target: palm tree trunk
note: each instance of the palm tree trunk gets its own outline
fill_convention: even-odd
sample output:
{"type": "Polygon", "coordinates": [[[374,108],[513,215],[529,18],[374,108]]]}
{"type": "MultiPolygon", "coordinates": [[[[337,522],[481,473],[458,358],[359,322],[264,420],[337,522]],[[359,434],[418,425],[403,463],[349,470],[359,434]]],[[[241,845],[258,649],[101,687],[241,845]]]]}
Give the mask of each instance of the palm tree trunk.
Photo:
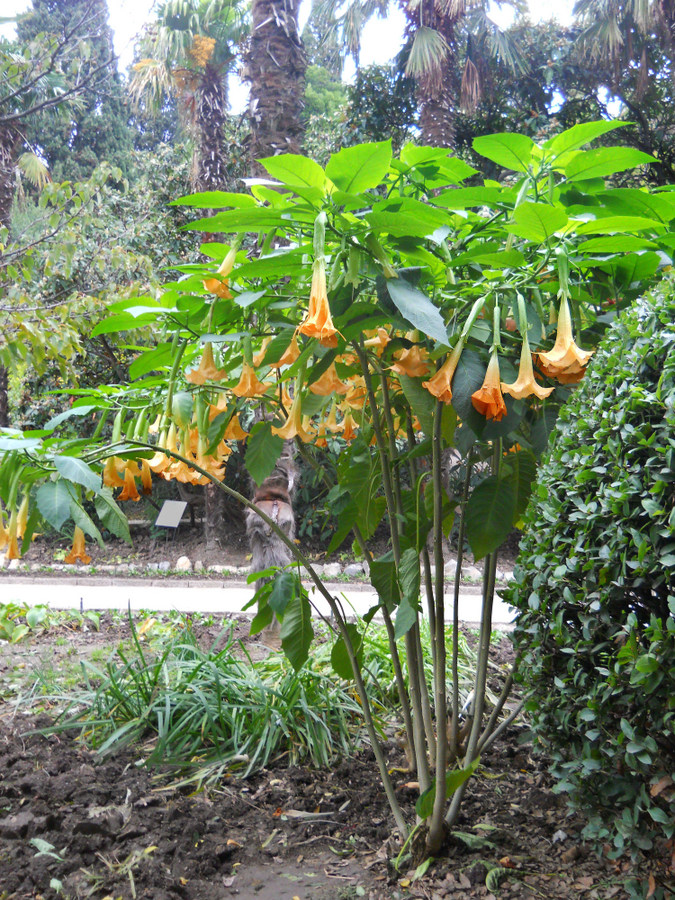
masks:
{"type": "Polygon", "coordinates": [[[205,191],[222,189],[226,179],[227,161],[224,140],[224,128],[227,106],[227,94],[226,83],[216,67],[207,64],[197,96],[196,123],[198,129],[196,179],[195,187],[197,191],[205,191]]]}
{"type": "Polygon", "coordinates": [[[245,57],[244,78],[251,83],[250,116],[252,135],[250,149],[252,160],[287,152],[299,153],[304,130],[301,118],[304,90],[304,76],[307,63],[298,28],[299,0],[252,0],[252,31],[245,57]]]}

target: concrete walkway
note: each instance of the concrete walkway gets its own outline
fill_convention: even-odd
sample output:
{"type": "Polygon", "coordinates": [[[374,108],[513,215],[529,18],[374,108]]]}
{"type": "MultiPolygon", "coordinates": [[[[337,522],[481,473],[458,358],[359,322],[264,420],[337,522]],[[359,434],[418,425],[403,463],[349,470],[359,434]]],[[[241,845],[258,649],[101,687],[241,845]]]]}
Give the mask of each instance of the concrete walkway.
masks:
{"type": "MultiPolygon", "coordinates": [[[[217,581],[193,579],[114,579],[95,576],[46,578],[3,575],[0,579],[0,602],[33,605],[46,605],[54,609],[101,610],[134,610],[215,613],[240,613],[253,594],[252,587],[243,581],[217,581]]],[[[345,612],[363,615],[377,602],[377,596],[369,584],[354,583],[327,583],[328,590],[342,602],[345,612]]],[[[481,618],[481,597],[479,587],[462,586],[459,601],[459,620],[466,624],[478,624],[481,618]]],[[[493,607],[493,624],[502,628],[510,626],[515,611],[497,596],[493,607]]],[[[312,587],[310,597],[317,614],[329,615],[328,603],[312,587]]],[[[452,594],[446,594],[446,620],[452,620],[452,594]]]]}

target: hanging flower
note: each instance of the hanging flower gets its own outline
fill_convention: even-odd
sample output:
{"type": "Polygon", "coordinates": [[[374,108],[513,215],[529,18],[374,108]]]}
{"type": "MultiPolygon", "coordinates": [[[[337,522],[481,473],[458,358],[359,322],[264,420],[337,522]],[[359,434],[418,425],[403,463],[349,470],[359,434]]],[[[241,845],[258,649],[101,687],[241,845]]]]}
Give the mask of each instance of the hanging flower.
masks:
{"type": "Polygon", "coordinates": [[[241,426],[238,415],[236,413],[229,421],[224,433],[223,438],[225,440],[242,440],[246,438],[248,434],[241,426]]]}
{"type": "Polygon", "coordinates": [[[268,384],[259,381],[252,366],[244,361],[241,376],[239,382],[232,391],[235,396],[251,398],[265,393],[269,386],[268,384]]]}
{"type": "Polygon", "coordinates": [[[64,562],[68,564],[74,564],[77,560],[86,565],[91,562],[91,557],[86,553],[85,544],[85,537],[84,533],[80,527],[76,525],[74,532],[73,544],[70,553],[65,557],[64,562]]]}
{"type": "Polygon", "coordinates": [[[152,482],[152,470],[151,470],[147,459],[143,459],[141,463],[141,480],[143,493],[147,495],[151,494],[153,489],[152,482]]]}
{"type": "Polygon", "coordinates": [[[567,298],[563,296],[560,306],[556,342],[550,351],[537,354],[538,364],[545,375],[558,379],[562,383],[574,383],[579,381],[583,378],[587,364],[594,351],[583,351],[576,344],[573,337],[571,317],[567,298]]]}
{"type": "Polygon", "coordinates": [[[294,333],[290,343],[280,358],[277,362],[270,362],[268,365],[272,368],[278,369],[284,366],[291,365],[297,360],[300,355],[300,349],[297,342],[297,335],[294,333]]]}
{"type": "Polygon", "coordinates": [[[428,381],[422,382],[422,385],[434,396],[439,400],[447,404],[451,403],[452,397],[452,391],[451,387],[453,378],[465,343],[461,337],[457,344],[441,367],[428,381]]]}
{"type": "Polygon", "coordinates": [[[16,508],[12,510],[7,531],[7,543],[6,558],[9,560],[21,558],[21,552],[18,543],[18,517],[16,508]]]}
{"type": "MultiPolygon", "coordinates": [[[[405,375],[411,377],[421,377],[429,373],[429,369],[428,354],[425,348],[421,347],[414,343],[410,348],[397,351],[394,356],[397,361],[389,368],[399,375],[405,375]]],[[[405,336],[413,340],[416,332],[410,332],[405,336]]]]}
{"type": "Polygon", "coordinates": [[[173,460],[162,448],[164,447],[173,452],[178,452],[177,441],[177,432],[175,423],[171,423],[168,432],[161,435],[158,441],[158,448],[154,455],[147,463],[152,471],[165,477],[163,473],[169,468],[173,460]]]}
{"type": "Polygon", "coordinates": [[[535,380],[529,343],[525,334],[522,345],[519,369],[517,380],[511,384],[501,383],[502,391],[517,399],[523,399],[534,394],[539,400],[548,397],[554,389],[553,387],[547,388],[541,387],[535,380]]]}
{"type": "Polygon", "coordinates": [[[227,253],[217,272],[221,278],[206,278],[202,283],[205,290],[215,294],[222,299],[232,299],[232,295],[229,289],[227,277],[233,269],[237,250],[236,243],[227,253]]]}
{"type": "Polygon", "coordinates": [[[364,347],[374,349],[379,356],[391,340],[391,338],[387,330],[382,327],[378,327],[374,335],[371,331],[365,332],[367,338],[364,342],[364,347]]]}
{"type": "Polygon", "coordinates": [[[345,397],[347,404],[354,409],[362,409],[367,398],[367,388],[364,376],[356,376],[348,379],[349,389],[345,397]]]}
{"type": "Polygon", "coordinates": [[[350,386],[339,379],[334,363],[331,363],[328,369],[315,381],[309,386],[309,390],[313,393],[319,396],[327,396],[333,393],[342,394],[346,394],[350,386]]]}
{"type": "Polygon", "coordinates": [[[320,256],[314,261],[309,304],[307,315],[298,328],[299,332],[309,337],[318,339],[322,346],[334,349],[337,345],[337,330],[333,324],[327,295],[325,265],[324,256],[320,256]]]}
{"type": "Polygon", "coordinates": [[[342,436],[345,441],[350,442],[356,437],[358,426],[353,417],[352,411],[349,407],[346,413],[345,413],[342,425],[343,425],[343,431],[342,436]]]}
{"type": "Polygon", "coordinates": [[[27,524],[29,507],[29,495],[27,492],[23,497],[22,502],[17,515],[17,532],[18,538],[24,539],[27,524]]]}
{"type": "Polygon", "coordinates": [[[252,359],[252,363],[255,368],[257,368],[261,366],[264,360],[267,348],[272,340],[271,336],[269,336],[264,338],[260,349],[257,353],[253,355],[252,359]]]}
{"type": "Polygon", "coordinates": [[[298,392],[292,402],[286,421],[283,426],[277,427],[272,425],[272,433],[286,440],[290,440],[297,436],[304,442],[308,442],[312,439],[312,435],[304,429],[301,408],[301,394],[298,392]]]}
{"type": "Polygon", "coordinates": [[[124,474],[124,486],[117,498],[118,501],[128,500],[137,501],[141,500],[137,489],[134,475],[130,467],[125,467],[124,474]]]}
{"type": "Polygon", "coordinates": [[[118,472],[124,468],[123,461],[115,457],[109,457],[106,461],[104,465],[102,476],[103,485],[110,487],[121,487],[125,484],[118,472]]]}
{"type": "Polygon", "coordinates": [[[501,421],[507,410],[500,387],[500,375],[498,355],[495,348],[490,357],[483,384],[479,389],[472,394],[471,401],[474,408],[488,420],[501,421]]]}
{"type": "Polygon", "coordinates": [[[191,383],[197,385],[202,385],[208,380],[221,380],[227,376],[227,371],[219,369],[215,364],[211,342],[205,342],[202,357],[198,368],[191,371],[185,376],[186,380],[191,383]]]}

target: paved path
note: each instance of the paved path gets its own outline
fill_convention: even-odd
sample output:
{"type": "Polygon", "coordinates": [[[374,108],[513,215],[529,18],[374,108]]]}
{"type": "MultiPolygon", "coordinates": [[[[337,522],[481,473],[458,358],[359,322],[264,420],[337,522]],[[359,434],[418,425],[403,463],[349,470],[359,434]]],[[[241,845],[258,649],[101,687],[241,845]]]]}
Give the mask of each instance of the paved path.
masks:
{"type": "MultiPolygon", "coordinates": [[[[3,576],[0,580],[0,602],[33,605],[45,604],[55,609],[103,610],[108,609],[194,612],[213,613],[239,613],[252,596],[252,588],[244,582],[231,581],[122,579],[96,577],[46,578],[34,578],[3,576]]],[[[359,615],[366,613],[376,602],[376,596],[369,584],[347,583],[330,583],[326,585],[332,594],[340,599],[348,612],[349,608],[359,615]]],[[[461,586],[459,608],[460,620],[467,624],[479,623],[481,618],[481,600],[479,587],[461,586]]],[[[493,624],[505,627],[513,621],[514,611],[500,598],[496,596],[493,611],[493,624]]],[[[312,589],[309,595],[318,613],[326,615],[329,611],[327,602],[312,589]]],[[[446,619],[452,619],[452,595],[446,595],[446,619]]]]}

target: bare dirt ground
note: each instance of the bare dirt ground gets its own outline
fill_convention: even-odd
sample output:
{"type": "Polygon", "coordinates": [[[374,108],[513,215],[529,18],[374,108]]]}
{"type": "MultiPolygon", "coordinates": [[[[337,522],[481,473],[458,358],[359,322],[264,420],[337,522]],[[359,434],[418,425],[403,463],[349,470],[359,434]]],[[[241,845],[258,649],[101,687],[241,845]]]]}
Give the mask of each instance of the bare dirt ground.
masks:
{"type": "MultiPolygon", "coordinates": [[[[584,822],[567,814],[563,800],[552,792],[544,758],[533,755],[522,722],[484,754],[478,774],[471,782],[456,833],[422,879],[413,880],[413,871],[395,869],[392,862],[400,850],[370,749],[366,746],[353,759],[338,761],[328,770],[288,766],[284,758],[245,780],[232,776],[203,791],[176,787],[168,772],[143,766],[144,747],[133,747],[104,759],[70,733],[38,733],[54,721],[47,705],[38,715],[12,703],[19,682],[26,691],[46,666],[58,669],[129,639],[129,622],[104,614],[95,632],[87,620],[64,621],[19,643],[0,645],[0,896],[4,900],[55,900],[59,898],[106,900],[223,900],[234,897],[268,900],[326,900],[422,898],[534,898],[598,900],[631,896],[624,886],[631,866],[595,855],[578,837],[584,822]]],[[[416,792],[405,773],[395,773],[398,796],[412,822],[416,792]]],[[[204,621],[192,623],[200,640],[211,642],[224,623],[204,621]]],[[[393,741],[386,747],[391,767],[403,766],[401,751],[393,741]]],[[[238,636],[247,641],[247,624],[242,618],[236,625],[238,636]]],[[[510,645],[505,640],[495,651],[502,663],[510,645]]]]}

